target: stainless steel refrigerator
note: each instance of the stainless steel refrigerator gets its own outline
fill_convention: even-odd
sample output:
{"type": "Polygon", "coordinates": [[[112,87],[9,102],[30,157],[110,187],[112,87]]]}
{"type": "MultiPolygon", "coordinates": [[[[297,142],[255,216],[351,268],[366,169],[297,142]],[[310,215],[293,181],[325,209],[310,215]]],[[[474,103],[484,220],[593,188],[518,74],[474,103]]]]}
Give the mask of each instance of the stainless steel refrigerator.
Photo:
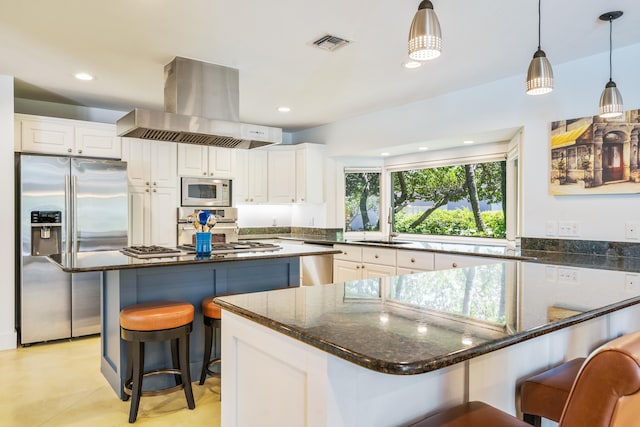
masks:
{"type": "Polygon", "coordinates": [[[20,343],[25,344],[100,333],[100,272],[66,274],[43,255],[58,251],[82,257],[81,252],[118,249],[127,246],[128,208],[126,163],[110,160],[33,155],[16,155],[18,197],[20,244],[17,257],[20,267],[16,285],[17,325],[20,343]],[[41,218],[56,218],[59,224],[49,224],[41,218]]]}

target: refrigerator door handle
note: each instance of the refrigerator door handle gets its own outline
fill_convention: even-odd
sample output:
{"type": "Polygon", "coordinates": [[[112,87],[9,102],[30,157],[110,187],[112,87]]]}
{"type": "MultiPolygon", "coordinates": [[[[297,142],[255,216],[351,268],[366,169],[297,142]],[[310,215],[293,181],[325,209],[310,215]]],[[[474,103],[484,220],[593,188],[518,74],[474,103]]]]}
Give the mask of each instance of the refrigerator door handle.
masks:
{"type": "Polygon", "coordinates": [[[78,221],[77,196],[78,176],[73,175],[73,184],[71,188],[72,192],[71,198],[72,210],[71,209],[72,215],[72,248],[71,253],[77,253],[77,247],[76,247],[78,240],[77,225],[78,221]]]}
{"type": "Polygon", "coordinates": [[[66,237],[65,235],[66,241],[64,252],[68,253],[72,253],[72,244],[73,240],[72,237],[71,224],[69,220],[70,215],[71,211],[71,184],[69,175],[65,175],[65,207],[66,237]]]}

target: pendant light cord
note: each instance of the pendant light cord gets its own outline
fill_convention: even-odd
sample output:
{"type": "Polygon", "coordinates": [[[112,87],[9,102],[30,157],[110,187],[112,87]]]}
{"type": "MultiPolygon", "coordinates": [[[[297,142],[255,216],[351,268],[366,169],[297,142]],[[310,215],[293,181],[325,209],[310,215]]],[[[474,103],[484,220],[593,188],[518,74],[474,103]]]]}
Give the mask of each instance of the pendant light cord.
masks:
{"type": "Polygon", "coordinates": [[[542,49],[541,48],[541,0],[539,0],[538,9],[538,50],[542,49]]]}
{"type": "Polygon", "coordinates": [[[609,23],[610,21],[610,53],[609,57],[610,73],[610,83],[612,80],[612,24],[613,20],[610,16],[609,23]]]}

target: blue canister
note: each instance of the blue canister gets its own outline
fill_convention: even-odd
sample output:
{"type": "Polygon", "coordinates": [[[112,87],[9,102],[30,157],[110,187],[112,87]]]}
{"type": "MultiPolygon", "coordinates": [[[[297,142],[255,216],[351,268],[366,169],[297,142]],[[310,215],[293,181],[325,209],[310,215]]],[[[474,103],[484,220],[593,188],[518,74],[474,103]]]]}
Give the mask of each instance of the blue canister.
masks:
{"type": "Polygon", "coordinates": [[[197,254],[211,254],[211,232],[196,232],[195,250],[197,254]]]}

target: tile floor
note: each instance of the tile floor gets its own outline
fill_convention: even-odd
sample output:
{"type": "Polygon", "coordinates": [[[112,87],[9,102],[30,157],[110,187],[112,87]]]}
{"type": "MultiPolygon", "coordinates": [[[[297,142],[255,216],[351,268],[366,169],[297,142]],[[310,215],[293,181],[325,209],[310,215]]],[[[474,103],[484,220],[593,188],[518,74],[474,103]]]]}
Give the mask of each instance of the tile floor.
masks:
{"type": "MultiPolygon", "coordinates": [[[[0,388],[0,427],[74,426],[90,427],[127,426],[130,402],[124,402],[119,399],[100,372],[100,337],[90,337],[52,343],[40,344],[14,350],[0,351],[0,377],[2,381],[0,388]]],[[[193,388],[196,405],[194,410],[187,409],[183,391],[162,396],[144,397],[141,401],[136,426],[220,426],[220,408],[219,379],[209,378],[202,387],[194,381],[193,388]]]]}

